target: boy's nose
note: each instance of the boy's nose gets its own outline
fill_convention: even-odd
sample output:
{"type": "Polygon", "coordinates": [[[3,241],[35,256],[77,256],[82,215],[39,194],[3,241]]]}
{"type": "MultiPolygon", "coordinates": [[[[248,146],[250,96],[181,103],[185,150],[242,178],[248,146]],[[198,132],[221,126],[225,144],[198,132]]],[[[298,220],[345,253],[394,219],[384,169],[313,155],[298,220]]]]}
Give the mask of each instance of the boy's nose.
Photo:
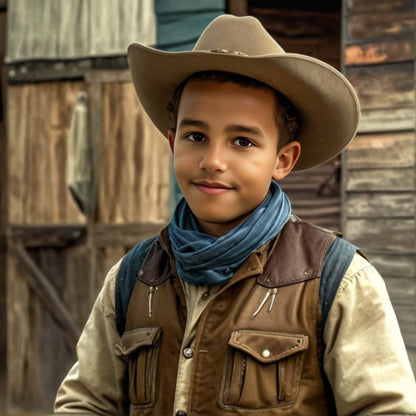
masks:
{"type": "Polygon", "coordinates": [[[217,145],[207,146],[201,158],[199,166],[200,168],[209,172],[216,172],[214,171],[220,172],[226,170],[227,166],[225,159],[226,159],[225,149],[223,149],[217,145]]]}

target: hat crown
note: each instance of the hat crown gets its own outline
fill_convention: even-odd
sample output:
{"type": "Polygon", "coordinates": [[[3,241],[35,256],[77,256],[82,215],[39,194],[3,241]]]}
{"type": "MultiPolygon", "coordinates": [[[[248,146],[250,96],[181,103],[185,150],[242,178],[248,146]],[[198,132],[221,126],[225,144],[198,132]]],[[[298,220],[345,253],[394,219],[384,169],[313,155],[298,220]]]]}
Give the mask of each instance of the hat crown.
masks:
{"type": "Polygon", "coordinates": [[[230,15],[221,15],[212,21],[207,27],[201,35],[193,50],[198,51],[226,52],[244,54],[250,56],[275,55],[286,53],[283,49],[268,33],[257,19],[251,16],[238,17],[230,15]]]}

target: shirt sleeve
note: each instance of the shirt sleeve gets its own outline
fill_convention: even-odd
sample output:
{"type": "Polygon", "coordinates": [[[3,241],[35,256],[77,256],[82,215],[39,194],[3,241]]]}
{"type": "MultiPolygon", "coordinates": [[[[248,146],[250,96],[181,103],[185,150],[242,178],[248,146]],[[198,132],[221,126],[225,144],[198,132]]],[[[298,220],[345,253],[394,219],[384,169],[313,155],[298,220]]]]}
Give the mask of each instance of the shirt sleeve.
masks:
{"type": "Polygon", "coordinates": [[[114,352],[114,344],[119,342],[120,338],[116,329],[115,318],[115,282],[120,265],[119,261],[109,272],[106,278],[102,289],[97,298],[90,315],[81,335],[76,348],[78,360],[71,369],[58,390],[54,406],[54,412],[61,413],[87,412],[100,415],[119,414],[128,413],[127,404],[128,403],[125,390],[126,376],[126,366],[122,359],[116,356],[114,352]]]}
{"type": "Polygon", "coordinates": [[[393,309],[383,280],[374,267],[360,255],[356,254],[341,282],[330,310],[323,335],[326,346],[324,356],[324,369],[332,388],[337,409],[338,416],[403,413],[416,413],[416,384],[395,314],[393,309]]]}

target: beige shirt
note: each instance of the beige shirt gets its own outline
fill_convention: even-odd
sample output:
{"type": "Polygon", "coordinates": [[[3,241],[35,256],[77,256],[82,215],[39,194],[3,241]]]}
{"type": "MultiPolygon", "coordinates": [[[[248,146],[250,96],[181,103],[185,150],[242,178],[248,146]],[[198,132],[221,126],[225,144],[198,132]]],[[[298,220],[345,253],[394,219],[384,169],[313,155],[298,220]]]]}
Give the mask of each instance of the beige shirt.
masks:
{"type": "MultiPolygon", "coordinates": [[[[375,269],[360,255],[356,254],[341,282],[328,316],[324,331],[324,339],[326,346],[324,357],[324,368],[334,393],[338,415],[364,415],[380,413],[416,413],[416,385],[396,318],[388,296],[384,282],[375,269]]],[[[115,284],[120,262],[110,270],[77,345],[78,361],[69,372],[58,391],[55,406],[55,412],[89,412],[102,415],[122,413],[127,411],[122,407],[128,393],[124,391],[125,363],[113,353],[113,346],[120,340],[115,323],[115,284]]],[[[220,287],[198,287],[182,282],[187,302],[188,316],[182,347],[192,347],[199,319],[205,307],[216,294],[220,287]]],[[[193,359],[186,359],[180,355],[173,415],[178,410],[186,410],[190,385],[190,371],[193,359]]]]}

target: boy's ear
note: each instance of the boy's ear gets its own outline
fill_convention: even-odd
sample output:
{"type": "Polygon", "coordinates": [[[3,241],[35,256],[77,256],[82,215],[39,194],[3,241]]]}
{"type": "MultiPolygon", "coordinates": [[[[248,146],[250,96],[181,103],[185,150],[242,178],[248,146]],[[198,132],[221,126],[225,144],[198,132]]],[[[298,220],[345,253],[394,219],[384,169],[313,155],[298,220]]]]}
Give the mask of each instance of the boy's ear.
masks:
{"type": "Polygon", "coordinates": [[[286,145],[282,147],[278,153],[278,158],[276,167],[272,178],[278,181],[286,177],[293,169],[300,155],[301,150],[301,146],[299,142],[295,141],[291,141],[286,145]]]}
{"type": "Polygon", "coordinates": [[[173,129],[169,129],[168,132],[168,136],[169,144],[172,152],[173,154],[174,148],[175,132],[173,129]]]}

